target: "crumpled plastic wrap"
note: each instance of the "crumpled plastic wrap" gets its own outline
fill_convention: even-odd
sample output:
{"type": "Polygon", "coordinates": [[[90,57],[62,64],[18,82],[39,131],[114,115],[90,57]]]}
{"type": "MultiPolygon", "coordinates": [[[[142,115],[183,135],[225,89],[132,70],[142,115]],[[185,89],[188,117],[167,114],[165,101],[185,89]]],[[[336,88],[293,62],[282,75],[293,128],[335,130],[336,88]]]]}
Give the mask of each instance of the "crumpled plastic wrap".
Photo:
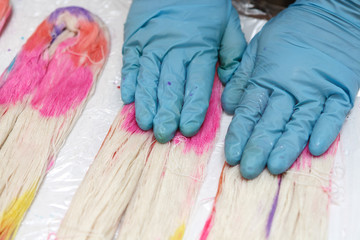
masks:
{"type": "MultiPolygon", "coordinates": [[[[130,0],[12,0],[13,13],[8,25],[0,38],[0,69],[5,69],[27,39],[35,30],[38,25],[54,10],[59,7],[74,5],[86,8],[100,17],[108,26],[111,36],[111,52],[105,68],[97,84],[96,90],[59,154],[53,167],[47,175],[41,187],[16,236],[15,240],[37,240],[56,239],[55,234],[75,192],[97,152],[111,124],[122,104],[119,87],[120,83],[122,62],[121,49],[123,42],[123,27],[131,2],[130,0]]],[[[337,203],[330,206],[331,215],[329,239],[357,239],[360,234],[360,230],[357,225],[360,217],[360,208],[357,204],[360,200],[360,175],[355,171],[360,170],[360,162],[357,158],[360,154],[360,108],[358,100],[352,113],[348,118],[342,132],[341,147],[337,159],[337,169],[336,174],[337,190],[334,194],[337,203]]],[[[201,189],[196,206],[186,230],[184,239],[197,239],[211,210],[224,160],[223,148],[226,131],[232,117],[223,113],[219,138],[208,167],[208,174],[201,189]]],[[[243,30],[248,41],[259,31],[266,21],[247,17],[240,17],[243,30]]]]}

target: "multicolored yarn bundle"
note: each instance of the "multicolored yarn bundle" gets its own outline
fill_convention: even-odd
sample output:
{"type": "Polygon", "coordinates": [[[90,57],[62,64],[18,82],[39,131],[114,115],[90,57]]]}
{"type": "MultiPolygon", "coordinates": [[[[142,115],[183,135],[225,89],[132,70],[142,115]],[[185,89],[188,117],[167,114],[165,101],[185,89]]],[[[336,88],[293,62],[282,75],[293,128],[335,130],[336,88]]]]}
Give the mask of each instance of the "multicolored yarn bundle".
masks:
{"type": "Polygon", "coordinates": [[[11,14],[12,10],[12,8],[9,2],[9,0],[0,0],[0,34],[3,29],[5,25],[11,14]]]}
{"type": "Polygon", "coordinates": [[[210,157],[220,124],[221,112],[220,100],[222,85],[216,76],[213,87],[213,92],[205,121],[198,134],[191,138],[186,138],[178,133],[172,142],[167,144],[160,144],[155,140],[151,131],[145,132],[139,129],[135,120],[135,109],[133,105],[124,106],[113,123],[96,157],[74,197],[66,215],[56,236],[58,240],[72,239],[76,240],[95,239],[113,239],[114,235],[120,224],[118,239],[182,239],[190,213],[195,202],[197,194],[205,175],[207,162],[210,157]]]}
{"type": "Polygon", "coordinates": [[[53,164],[56,156],[84,107],[95,86],[96,81],[106,61],[109,50],[109,35],[106,28],[98,18],[83,8],[75,7],[67,7],[58,9],[39,25],[35,32],[24,45],[21,50],[0,78],[0,222],[0,240],[13,239],[24,215],[31,204],[40,185],[46,173],[53,164]]]}
{"type": "Polygon", "coordinates": [[[256,179],[249,181],[242,178],[237,167],[231,167],[225,163],[220,179],[219,186],[212,212],[205,225],[200,240],[213,239],[272,239],[276,240],[287,239],[327,240],[329,205],[331,199],[332,189],[332,177],[334,158],[337,151],[339,136],[330,149],[320,157],[313,157],[307,147],[289,171],[281,176],[273,176],[266,170],[256,179]]]}

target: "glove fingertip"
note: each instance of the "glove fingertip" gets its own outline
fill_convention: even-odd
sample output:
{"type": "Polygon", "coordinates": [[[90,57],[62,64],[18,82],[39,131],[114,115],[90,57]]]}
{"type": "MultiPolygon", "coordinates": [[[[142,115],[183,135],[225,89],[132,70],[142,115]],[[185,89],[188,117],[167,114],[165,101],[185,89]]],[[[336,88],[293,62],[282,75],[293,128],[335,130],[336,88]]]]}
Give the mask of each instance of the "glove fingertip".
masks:
{"type": "Polygon", "coordinates": [[[140,118],[136,117],[136,120],[138,125],[142,130],[147,131],[151,129],[153,125],[152,126],[152,121],[151,121],[148,119],[146,119],[142,117],[140,118]]]}
{"type": "Polygon", "coordinates": [[[283,173],[288,170],[298,157],[294,155],[292,157],[291,154],[293,154],[288,151],[292,151],[287,148],[281,149],[283,148],[278,148],[274,150],[273,151],[270,156],[267,163],[267,167],[270,173],[274,175],[278,175],[283,173]]]}
{"type": "Polygon", "coordinates": [[[166,143],[170,141],[174,136],[175,135],[175,131],[172,131],[167,128],[163,126],[159,126],[155,125],[154,128],[154,135],[157,141],[161,143],[166,143]]]}
{"type": "Polygon", "coordinates": [[[187,123],[180,123],[180,130],[183,135],[187,137],[191,137],[197,134],[202,124],[197,121],[193,120],[190,121],[185,122],[187,123]]]}
{"type": "Polygon", "coordinates": [[[312,144],[310,148],[310,144],[309,147],[310,153],[314,156],[319,156],[323,154],[327,149],[325,149],[322,145],[321,147],[321,143],[317,142],[319,143],[312,144]]]}
{"type": "Polygon", "coordinates": [[[139,103],[135,103],[136,121],[138,125],[141,129],[145,131],[150,130],[153,126],[153,119],[154,117],[152,113],[147,108],[142,105],[142,103],[138,102],[139,103]]]}
{"type": "Polygon", "coordinates": [[[243,90],[239,90],[234,89],[230,84],[225,87],[221,97],[221,100],[222,106],[225,112],[229,114],[233,115],[240,102],[241,97],[243,92],[243,90]]]}
{"type": "Polygon", "coordinates": [[[226,161],[229,165],[234,166],[240,163],[240,161],[242,153],[241,149],[238,145],[238,143],[233,143],[231,139],[231,136],[227,135],[225,141],[225,153],[226,161]]]}
{"type": "Polygon", "coordinates": [[[125,104],[129,104],[135,101],[135,93],[130,91],[123,88],[121,88],[121,96],[122,100],[124,103],[125,104]]]}
{"type": "Polygon", "coordinates": [[[165,111],[160,109],[155,117],[153,121],[153,125],[154,135],[157,141],[161,143],[165,143],[170,141],[174,137],[176,132],[178,128],[178,124],[176,119],[173,119],[171,114],[169,114],[165,111]]]}
{"type": "Polygon", "coordinates": [[[242,177],[246,179],[251,180],[259,176],[262,171],[262,169],[255,168],[252,166],[248,166],[240,163],[240,172],[242,177]]]}
{"type": "Polygon", "coordinates": [[[136,85],[137,71],[125,72],[123,68],[121,85],[120,87],[121,93],[121,97],[125,105],[133,102],[135,101],[135,93],[136,85]]]}
{"type": "Polygon", "coordinates": [[[222,106],[224,111],[228,114],[233,115],[235,111],[236,107],[237,104],[235,104],[232,102],[228,100],[228,96],[223,93],[221,99],[222,106]]]}
{"type": "Polygon", "coordinates": [[[236,69],[236,68],[227,69],[220,66],[219,66],[217,70],[219,78],[223,84],[227,84],[231,78],[236,69]]]}
{"type": "Polygon", "coordinates": [[[281,161],[277,160],[272,160],[274,161],[270,161],[267,163],[267,167],[270,173],[274,175],[278,175],[281,174],[286,171],[286,167],[284,167],[284,165],[281,161]]]}
{"type": "Polygon", "coordinates": [[[327,150],[330,146],[332,142],[332,139],[328,137],[316,135],[312,135],[309,142],[309,150],[311,154],[315,156],[319,156],[326,152],[327,150]]]}

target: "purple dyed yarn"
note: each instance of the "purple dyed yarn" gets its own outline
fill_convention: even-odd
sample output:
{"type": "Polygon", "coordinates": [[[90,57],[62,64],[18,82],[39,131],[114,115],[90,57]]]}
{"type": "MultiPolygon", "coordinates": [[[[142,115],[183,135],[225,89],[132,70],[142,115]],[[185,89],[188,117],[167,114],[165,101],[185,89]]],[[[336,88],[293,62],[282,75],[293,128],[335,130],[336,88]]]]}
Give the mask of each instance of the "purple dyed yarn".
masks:
{"type": "Polygon", "coordinates": [[[49,16],[48,21],[54,24],[59,15],[67,11],[73,15],[78,16],[76,17],[82,16],[86,17],[88,21],[93,21],[93,19],[89,11],[88,11],[83,8],[75,6],[68,6],[70,7],[59,8],[56,10],[49,16]]]}

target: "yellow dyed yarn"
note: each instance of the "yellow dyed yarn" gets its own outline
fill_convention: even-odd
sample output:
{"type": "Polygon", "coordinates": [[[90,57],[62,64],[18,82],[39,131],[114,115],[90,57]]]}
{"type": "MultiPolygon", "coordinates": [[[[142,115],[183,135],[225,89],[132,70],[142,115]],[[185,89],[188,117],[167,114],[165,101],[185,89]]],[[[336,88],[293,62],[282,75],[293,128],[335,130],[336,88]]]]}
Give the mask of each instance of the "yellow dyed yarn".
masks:
{"type": "Polygon", "coordinates": [[[185,232],[185,224],[183,224],[179,227],[178,227],[174,234],[171,236],[170,240],[182,240],[185,232]]]}
{"type": "Polygon", "coordinates": [[[30,206],[35,196],[36,191],[38,186],[38,181],[32,185],[30,189],[26,191],[23,195],[18,198],[13,200],[9,207],[5,210],[0,219],[0,240],[9,240],[14,238],[18,229],[23,218],[25,213],[30,206]]]}

